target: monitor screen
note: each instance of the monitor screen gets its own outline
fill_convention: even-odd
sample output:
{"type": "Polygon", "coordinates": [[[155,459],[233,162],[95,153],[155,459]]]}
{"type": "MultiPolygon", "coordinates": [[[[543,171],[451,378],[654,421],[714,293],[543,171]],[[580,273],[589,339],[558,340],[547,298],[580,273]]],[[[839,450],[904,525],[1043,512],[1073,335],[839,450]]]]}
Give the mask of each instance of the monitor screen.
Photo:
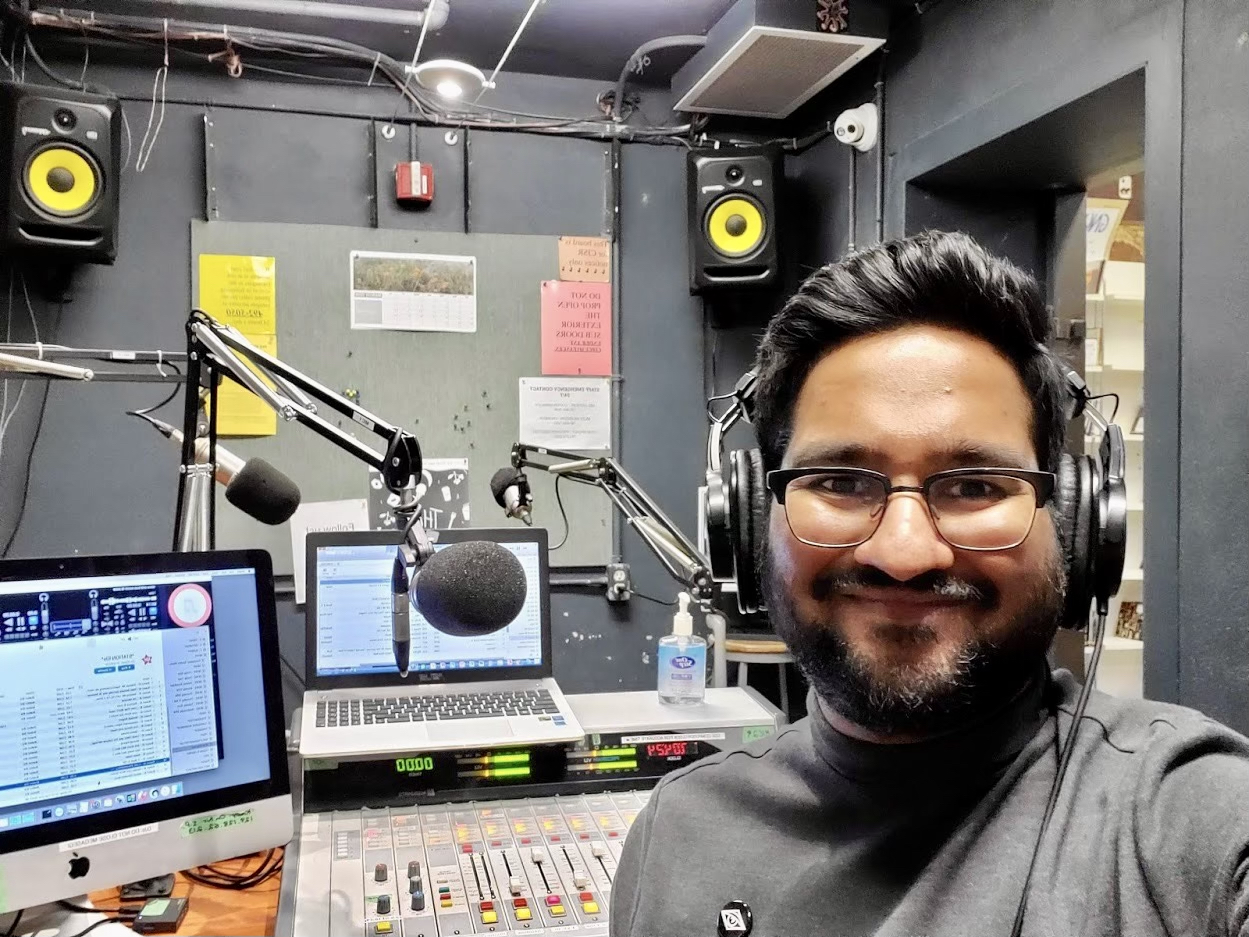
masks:
{"type": "MultiPolygon", "coordinates": [[[[315,603],[315,673],[317,677],[354,677],[397,673],[391,634],[391,579],[396,550],[394,543],[318,544],[314,564],[315,588],[309,593],[315,603]]],[[[431,627],[415,609],[411,612],[410,672],[417,673],[534,667],[543,664],[542,582],[540,557],[543,544],[530,540],[500,542],[517,556],[526,574],[526,602],[519,615],[508,627],[485,637],[452,637],[431,627]]],[[[434,547],[440,550],[452,545],[444,542],[434,547]]]]}
{"type": "MultiPolygon", "coordinates": [[[[91,829],[126,825],[128,810],[168,802],[169,812],[205,799],[196,795],[267,781],[271,774],[270,740],[265,719],[266,699],[262,674],[257,569],[244,567],[0,580],[0,753],[0,854],[8,837],[26,840],[39,829],[91,818],[91,829]]],[[[58,838],[50,828],[40,840],[58,838]]]]}

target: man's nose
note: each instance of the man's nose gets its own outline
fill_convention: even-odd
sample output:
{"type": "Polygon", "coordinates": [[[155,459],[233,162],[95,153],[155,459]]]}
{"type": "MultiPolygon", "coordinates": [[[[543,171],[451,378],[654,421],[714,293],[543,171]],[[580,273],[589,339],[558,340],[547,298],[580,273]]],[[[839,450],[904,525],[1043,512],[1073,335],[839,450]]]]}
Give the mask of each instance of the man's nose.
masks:
{"type": "Polygon", "coordinates": [[[955,558],[953,550],[939,535],[921,493],[901,492],[892,495],[883,509],[884,513],[879,526],[871,538],[854,549],[854,559],[861,564],[875,567],[897,581],[904,582],[933,570],[946,570],[952,566],[955,558]]]}

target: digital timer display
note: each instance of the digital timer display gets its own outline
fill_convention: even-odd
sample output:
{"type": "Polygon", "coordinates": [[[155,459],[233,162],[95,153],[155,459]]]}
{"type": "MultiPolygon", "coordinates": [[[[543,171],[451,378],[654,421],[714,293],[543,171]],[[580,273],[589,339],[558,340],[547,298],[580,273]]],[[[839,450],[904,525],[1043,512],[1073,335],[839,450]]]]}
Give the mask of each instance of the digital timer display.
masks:
{"type": "Polygon", "coordinates": [[[402,773],[413,773],[427,771],[432,771],[434,768],[434,759],[430,756],[418,756],[414,757],[403,757],[395,759],[395,767],[397,772],[402,773]]]}
{"type": "Polygon", "coordinates": [[[647,744],[646,749],[647,757],[653,758],[685,757],[689,752],[689,743],[685,741],[676,741],[647,744]]]}

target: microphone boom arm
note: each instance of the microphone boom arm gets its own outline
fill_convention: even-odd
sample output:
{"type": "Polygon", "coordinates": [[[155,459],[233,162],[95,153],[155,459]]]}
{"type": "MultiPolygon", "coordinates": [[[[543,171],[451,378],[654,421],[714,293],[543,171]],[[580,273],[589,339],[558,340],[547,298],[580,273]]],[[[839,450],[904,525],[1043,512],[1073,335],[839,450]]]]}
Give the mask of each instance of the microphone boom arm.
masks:
{"type": "Polygon", "coordinates": [[[709,561],[620,464],[610,457],[586,457],[579,454],[517,442],[512,449],[511,463],[517,469],[533,468],[602,490],[650,549],[672,578],[687,588],[692,598],[704,608],[710,609],[714,587],[709,561]]]}
{"type": "MultiPolygon", "coordinates": [[[[244,335],[197,308],[187,321],[187,398],[183,429],[183,464],[180,480],[176,548],[187,541],[184,527],[194,515],[204,516],[198,505],[186,505],[186,478],[196,472],[195,439],[206,434],[209,440],[208,462],[215,462],[216,428],[216,406],[212,407],[206,420],[200,412],[198,396],[205,388],[212,397],[220,374],[238,383],[273,409],[284,421],[300,423],[356,459],[379,470],[389,491],[402,497],[411,494],[424,466],[419,443],[414,435],[382,419],[347,398],[253,345],[244,335]],[[335,426],[318,413],[318,403],[344,416],[379,437],[386,444],[380,452],[335,426]]],[[[409,518],[399,556],[406,567],[419,566],[433,554],[433,546],[419,522],[415,499],[402,501],[394,513],[409,518]]],[[[212,545],[201,536],[198,545],[208,549],[212,545]]]]}

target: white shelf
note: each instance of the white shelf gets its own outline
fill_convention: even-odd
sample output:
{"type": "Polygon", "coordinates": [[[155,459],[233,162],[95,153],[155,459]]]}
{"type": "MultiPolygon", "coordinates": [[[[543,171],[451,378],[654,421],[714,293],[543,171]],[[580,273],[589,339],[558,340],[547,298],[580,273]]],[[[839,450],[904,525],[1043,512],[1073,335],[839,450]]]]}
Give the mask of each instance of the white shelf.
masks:
{"type": "Polygon", "coordinates": [[[1103,646],[1104,652],[1135,652],[1139,653],[1143,651],[1143,640],[1127,638],[1111,634],[1106,634],[1103,639],[1103,646]]]}
{"type": "Polygon", "coordinates": [[[1125,569],[1122,576],[1122,582],[1143,582],[1144,578],[1144,573],[1143,569],[1138,568],[1136,569],[1125,569]]]}
{"type": "Polygon", "coordinates": [[[1086,365],[1086,374],[1108,374],[1131,375],[1138,375],[1144,373],[1144,368],[1136,366],[1122,367],[1104,364],[1100,365],[1092,364],[1094,365],[1086,365]]]}

